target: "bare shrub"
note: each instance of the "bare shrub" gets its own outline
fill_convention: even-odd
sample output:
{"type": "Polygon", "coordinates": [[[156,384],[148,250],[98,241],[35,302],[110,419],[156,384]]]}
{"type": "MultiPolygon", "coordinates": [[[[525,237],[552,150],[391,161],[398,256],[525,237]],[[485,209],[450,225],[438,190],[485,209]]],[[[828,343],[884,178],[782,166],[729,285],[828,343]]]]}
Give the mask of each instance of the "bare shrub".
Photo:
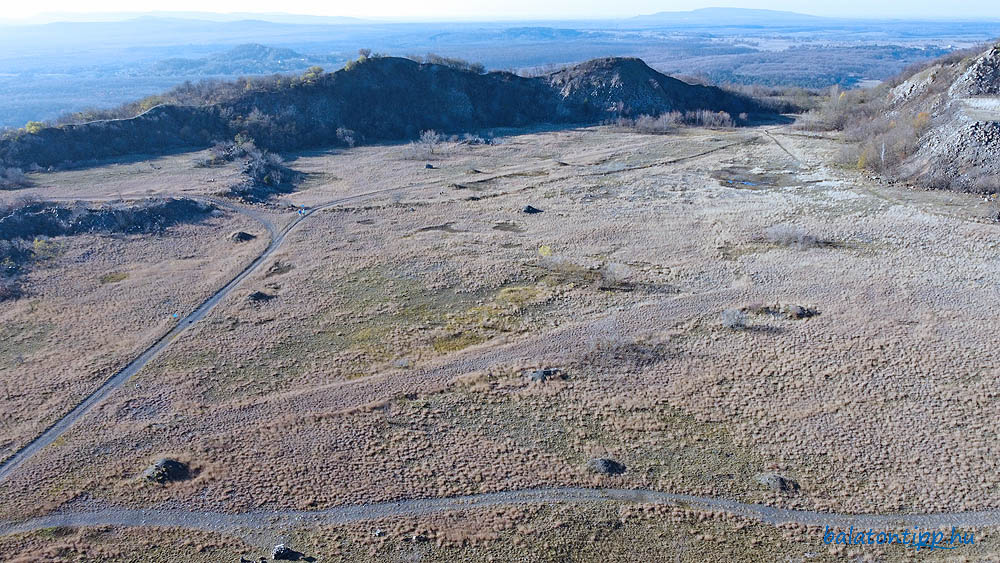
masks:
{"type": "Polygon", "coordinates": [[[819,245],[819,240],[815,237],[809,234],[802,228],[797,226],[784,224],[778,224],[770,227],[765,230],[764,236],[767,241],[781,246],[801,248],[799,249],[815,247],[819,245]]]}
{"type": "MultiPolygon", "coordinates": [[[[672,132],[685,125],[715,128],[729,128],[737,126],[730,113],[724,112],[715,112],[707,110],[699,110],[682,113],[677,111],[665,113],[658,116],[641,115],[634,119],[620,118],[614,122],[618,127],[631,129],[644,134],[663,134],[672,132]]],[[[746,120],[745,114],[741,119],[746,120]]]]}
{"type": "Polygon", "coordinates": [[[22,290],[20,284],[16,278],[0,277],[0,302],[17,299],[22,295],[22,290]]]}
{"type": "Polygon", "coordinates": [[[429,53],[423,58],[413,57],[414,60],[428,64],[435,64],[449,67],[458,70],[473,72],[477,74],[482,74],[486,72],[485,66],[481,63],[474,63],[458,58],[453,58],[441,56],[434,53],[429,53]]]}
{"type": "Polygon", "coordinates": [[[727,309],[721,312],[720,316],[722,324],[725,327],[732,330],[741,330],[747,328],[748,324],[748,317],[743,311],[736,309],[727,309]]]}
{"type": "Polygon", "coordinates": [[[357,136],[355,131],[342,127],[336,128],[336,135],[337,139],[345,144],[349,147],[354,147],[356,143],[357,136]]]}
{"type": "Polygon", "coordinates": [[[615,263],[606,263],[601,268],[599,273],[600,277],[599,284],[602,289],[620,289],[629,286],[628,281],[632,274],[631,270],[625,264],[615,263]]]}
{"type": "Polygon", "coordinates": [[[0,189],[15,189],[29,186],[31,183],[21,168],[10,167],[12,168],[0,169],[0,189]]]}
{"type": "Polygon", "coordinates": [[[733,128],[735,124],[730,114],[723,111],[715,112],[708,110],[700,110],[692,112],[685,112],[685,120],[689,123],[705,127],[726,128],[733,128]]]}
{"type": "Polygon", "coordinates": [[[422,159],[430,158],[437,153],[444,139],[442,135],[433,130],[424,130],[421,134],[417,141],[410,144],[411,152],[413,158],[422,159]]]}
{"type": "Polygon", "coordinates": [[[669,112],[656,117],[648,115],[641,115],[634,120],[631,120],[623,118],[618,121],[619,125],[631,128],[641,133],[648,134],[662,134],[674,131],[683,124],[683,115],[679,112],[669,112]]]}

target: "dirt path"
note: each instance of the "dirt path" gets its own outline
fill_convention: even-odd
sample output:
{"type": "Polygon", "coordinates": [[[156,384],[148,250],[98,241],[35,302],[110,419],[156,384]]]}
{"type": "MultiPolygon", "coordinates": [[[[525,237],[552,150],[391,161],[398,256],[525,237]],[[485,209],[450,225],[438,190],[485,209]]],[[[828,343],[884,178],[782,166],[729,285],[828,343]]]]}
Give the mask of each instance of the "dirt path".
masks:
{"type": "Polygon", "coordinates": [[[698,509],[730,513],[772,525],[795,523],[813,526],[872,528],[918,527],[923,528],[1000,526],[1000,510],[952,513],[922,514],[844,514],[785,509],[715,498],[632,489],[595,489],[566,487],[529,489],[444,498],[414,499],[372,504],[342,506],[318,511],[261,511],[236,514],[168,509],[128,509],[105,507],[89,511],[57,513],[18,522],[0,522],[0,534],[14,534],[55,527],[111,526],[130,527],[144,526],[171,527],[247,535],[273,534],[297,528],[325,525],[338,525],[396,517],[411,517],[437,513],[523,504],[584,503],[613,502],[685,506],[698,509]]]}

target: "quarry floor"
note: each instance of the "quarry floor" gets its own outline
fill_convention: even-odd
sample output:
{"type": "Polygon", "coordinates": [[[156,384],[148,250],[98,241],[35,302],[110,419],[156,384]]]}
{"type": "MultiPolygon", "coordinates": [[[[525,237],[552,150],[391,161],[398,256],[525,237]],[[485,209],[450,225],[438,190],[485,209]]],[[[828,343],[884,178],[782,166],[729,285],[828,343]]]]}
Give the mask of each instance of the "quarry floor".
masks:
{"type": "MultiPolygon", "coordinates": [[[[207,223],[174,228],[162,236],[82,236],[51,240],[50,257],[29,275],[30,295],[0,310],[0,379],[6,392],[0,428],[0,458],[17,452],[161,336],[244,269],[271,243],[270,229],[297,223],[271,255],[206,316],[186,329],[146,366],[0,481],[0,521],[119,508],[229,514],[326,510],[394,501],[565,487],[650,490],[823,514],[955,514],[1000,508],[996,419],[997,224],[987,221],[992,205],[974,196],[885,186],[837,164],[838,140],[780,127],[648,135],[604,127],[507,136],[494,145],[442,144],[432,154],[404,144],[300,154],[288,164],[308,175],[296,193],[242,212],[228,208],[207,223]],[[195,469],[193,479],[163,486],[143,481],[142,470],[159,457],[179,458],[195,469]],[[755,479],[762,473],[779,473],[801,485],[796,494],[771,491],[755,479]],[[622,475],[594,475],[585,466],[594,457],[611,457],[628,467],[622,475]],[[804,320],[768,313],[795,304],[819,313],[804,320]],[[748,310],[745,328],[723,326],[723,310],[748,310]],[[560,375],[538,383],[525,375],[546,366],[560,375]],[[238,229],[258,237],[237,245],[227,236],[238,229]],[[258,290],[272,299],[248,301],[258,290]]],[[[61,560],[124,560],[141,550],[151,560],[221,560],[265,555],[267,546],[283,542],[319,560],[422,557],[433,560],[505,558],[699,560],[727,555],[744,561],[866,555],[895,561],[913,554],[898,546],[829,551],[817,521],[776,526],[720,509],[682,502],[518,503],[307,526],[285,521],[248,530],[185,530],[178,527],[46,527],[0,537],[3,552],[61,560]]],[[[196,153],[31,176],[36,186],[0,196],[101,200],[166,195],[213,197],[236,172],[229,168],[195,168],[196,153]]],[[[991,528],[985,526],[962,556],[996,557],[991,528]]]]}

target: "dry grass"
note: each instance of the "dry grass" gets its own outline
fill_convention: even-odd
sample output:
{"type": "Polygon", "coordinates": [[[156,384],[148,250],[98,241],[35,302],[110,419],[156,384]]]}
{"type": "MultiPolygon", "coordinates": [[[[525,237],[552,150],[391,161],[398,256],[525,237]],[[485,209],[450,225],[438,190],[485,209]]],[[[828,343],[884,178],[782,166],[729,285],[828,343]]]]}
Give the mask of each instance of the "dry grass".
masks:
{"type": "MultiPolygon", "coordinates": [[[[383,195],[313,216],[289,237],[285,247],[226,301],[119,392],[11,479],[0,495],[5,517],[41,512],[84,494],[127,506],[168,502],[208,509],[299,508],[554,485],[642,487],[841,512],[957,510],[1000,506],[992,423],[998,416],[992,388],[998,358],[994,335],[995,226],[977,221],[982,205],[972,197],[892,191],[822,165],[838,146],[823,137],[780,137],[796,159],[758,132],[685,131],[670,139],[598,129],[517,136],[498,146],[461,146],[424,169],[392,145],[302,156],[291,163],[314,179],[286,201],[308,205],[372,189],[406,188],[402,196],[383,195]],[[731,331],[720,324],[719,311],[750,303],[819,304],[822,314],[803,322],[755,308],[751,330],[731,331]],[[143,486],[134,479],[152,458],[167,452],[190,459],[203,470],[195,480],[164,487],[143,486]],[[711,173],[733,169],[787,180],[759,191],[720,186],[711,173]],[[753,482],[759,472],[782,472],[802,484],[799,496],[776,495],[753,482]],[[630,468],[621,476],[594,476],[583,467],[594,456],[614,457],[630,468]],[[530,383],[525,370],[561,367],[568,378],[530,383]],[[795,225],[793,234],[768,240],[762,234],[775,225],[795,225]],[[246,296],[257,290],[277,296],[266,303],[248,304],[246,296]],[[839,244],[804,244],[818,234],[839,244]],[[520,212],[528,203],[546,211],[534,216],[520,212]],[[600,287],[625,284],[631,291],[604,291],[600,287]]],[[[579,548],[598,558],[638,537],[676,542],[679,530],[688,535],[680,558],[702,560],[732,548],[763,554],[822,551],[818,541],[793,545],[770,539],[775,529],[751,526],[748,537],[717,546],[712,525],[675,529],[669,514],[653,517],[654,535],[625,523],[592,545],[570,541],[595,514],[583,510],[566,515],[563,532],[538,536],[499,524],[455,532],[445,516],[425,554],[436,561],[507,553],[506,540],[543,560],[579,548]]],[[[80,272],[72,247],[55,260],[100,291],[157,286],[123,261],[80,272]],[[128,272],[125,280],[101,285],[101,275],[128,272]]],[[[20,314],[14,355],[71,353],[46,341],[63,329],[54,316],[20,314]]],[[[410,546],[393,541],[352,543],[338,531],[309,536],[343,558],[387,558],[410,546]]]]}
{"type": "Polygon", "coordinates": [[[183,316],[224,283],[266,245],[266,236],[254,242],[236,247],[225,238],[233,230],[262,231],[260,226],[241,216],[227,215],[200,225],[188,225],[170,228],[164,236],[107,236],[85,235],[44,240],[43,257],[25,280],[26,295],[15,301],[7,301],[0,315],[0,392],[5,406],[0,416],[0,458],[5,458],[92,391],[98,385],[174,325],[173,313],[183,316]]]}

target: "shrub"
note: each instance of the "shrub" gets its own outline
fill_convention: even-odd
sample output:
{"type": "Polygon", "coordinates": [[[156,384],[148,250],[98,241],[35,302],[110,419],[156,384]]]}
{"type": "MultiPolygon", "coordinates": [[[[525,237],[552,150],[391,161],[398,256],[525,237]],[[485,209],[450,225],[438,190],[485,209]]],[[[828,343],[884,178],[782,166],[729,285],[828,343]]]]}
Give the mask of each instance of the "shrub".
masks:
{"type": "Polygon", "coordinates": [[[433,155],[442,141],[442,136],[434,130],[427,130],[422,132],[416,144],[420,151],[426,156],[433,155]]]}
{"type": "Polygon", "coordinates": [[[481,74],[485,72],[485,66],[481,63],[474,63],[458,58],[452,58],[441,56],[433,53],[429,53],[419,61],[427,64],[435,64],[449,67],[458,70],[469,71],[481,74]]]}
{"type": "Polygon", "coordinates": [[[355,131],[342,127],[336,128],[336,136],[338,140],[345,144],[349,147],[354,147],[356,143],[356,135],[355,131]]]}
{"type": "Polygon", "coordinates": [[[631,271],[626,265],[618,263],[608,263],[603,265],[600,271],[600,287],[603,289],[620,289],[628,286],[628,280],[631,276],[631,271]]]}
{"type": "Polygon", "coordinates": [[[819,245],[819,240],[815,237],[808,234],[803,228],[796,226],[783,224],[779,224],[766,228],[764,236],[767,241],[781,246],[796,247],[801,249],[813,247],[819,245]]]}
{"type": "Polygon", "coordinates": [[[22,294],[22,289],[18,279],[7,277],[0,277],[0,302],[2,302],[19,298],[22,294]]]}
{"type": "Polygon", "coordinates": [[[31,182],[27,177],[22,169],[11,167],[12,168],[0,169],[0,189],[14,189],[29,186],[31,182]]]}
{"type": "MultiPolygon", "coordinates": [[[[716,112],[705,110],[699,110],[682,113],[675,111],[662,114],[658,116],[641,115],[634,119],[620,118],[614,123],[619,127],[630,128],[638,132],[648,134],[662,134],[672,132],[682,126],[687,125],[716,128],[730,128],[736,125],[730,114],[722,111],[716,112]]],[[[743,119],[747,118],[744,113],[743,119]]]]}
{"type": "Polygon", "coordinates": [[[748,324],[748,317],[743,311],[736,309],[726,309],[720,313],[722,325],[727,328],[733,330],[739,330],[747,328],[748,324]]]}

